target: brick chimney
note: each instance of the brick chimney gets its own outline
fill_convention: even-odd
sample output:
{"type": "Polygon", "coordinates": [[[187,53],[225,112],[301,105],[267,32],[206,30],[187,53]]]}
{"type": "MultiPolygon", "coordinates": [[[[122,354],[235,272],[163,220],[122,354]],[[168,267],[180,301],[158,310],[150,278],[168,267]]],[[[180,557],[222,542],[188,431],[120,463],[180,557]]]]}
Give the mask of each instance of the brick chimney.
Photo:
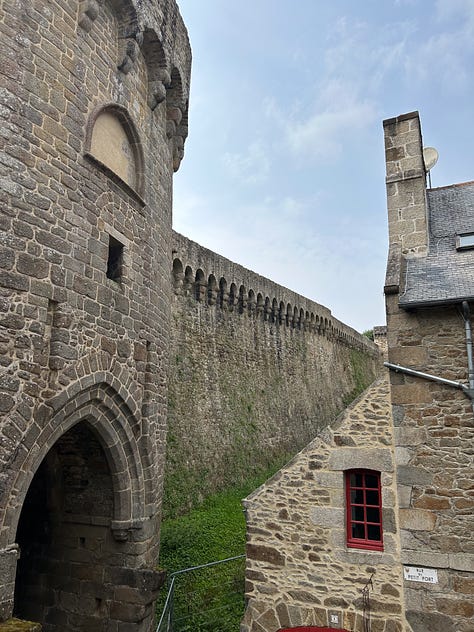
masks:
{"type": "Polygon", "coordinates": [[[426,255],[428,248],[428,234],[426,188],[426,174],[423,157],[423,148],[419,115],[417,111],[383,121],[385,142],[386,168],[386,179],[389,231],[389,245],[399,244],[402,255],[407,258],[426,255]]]}

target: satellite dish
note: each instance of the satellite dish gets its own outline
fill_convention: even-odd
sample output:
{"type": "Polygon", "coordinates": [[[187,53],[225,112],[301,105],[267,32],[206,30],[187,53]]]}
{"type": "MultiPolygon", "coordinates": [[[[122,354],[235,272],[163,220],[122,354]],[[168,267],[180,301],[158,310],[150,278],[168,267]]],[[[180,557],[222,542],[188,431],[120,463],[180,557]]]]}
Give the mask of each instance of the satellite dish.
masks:
{"type": "Polygon", "coordinates": [[[439,155],[437,150],[432,147],[424,147],[423,150],[423,156],[425,169],[428,173],[437,162],[439,155]]]}

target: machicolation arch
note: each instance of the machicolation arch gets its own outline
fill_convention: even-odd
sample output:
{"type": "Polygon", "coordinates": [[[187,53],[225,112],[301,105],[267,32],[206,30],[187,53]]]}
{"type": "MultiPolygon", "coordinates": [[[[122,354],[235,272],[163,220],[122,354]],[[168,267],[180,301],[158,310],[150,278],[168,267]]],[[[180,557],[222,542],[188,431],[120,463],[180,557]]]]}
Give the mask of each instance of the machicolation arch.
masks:
{"type": "MultiPolygon", "coordinates": [[[[229,312],[236,311],[239,315],[258,319],[267,323],[285,327],[296,331],[307,332],[323,336],[338,343],[354,348],[375,353],[372,345],[367,339],[337,320],[307,309],[300,305],[284,300],[278,296],[268,296],[258,287],[249,287],[235,279],[226,278],[214,270],[206,272],[201,266],[194,270],[192,264],[182,260],[175,252],[172,268],[172,283],[175,294],[179,296],[191,297],[204,306],[212,307],[229,312]]],[[[280,288],[283,293],[288,291],[273,283],[275,289],[280,288]]],[[[312,302],[299,296],[301,301],[312,302]]],[[[313,304],[316,308],[321,307],[313,304]]]]}

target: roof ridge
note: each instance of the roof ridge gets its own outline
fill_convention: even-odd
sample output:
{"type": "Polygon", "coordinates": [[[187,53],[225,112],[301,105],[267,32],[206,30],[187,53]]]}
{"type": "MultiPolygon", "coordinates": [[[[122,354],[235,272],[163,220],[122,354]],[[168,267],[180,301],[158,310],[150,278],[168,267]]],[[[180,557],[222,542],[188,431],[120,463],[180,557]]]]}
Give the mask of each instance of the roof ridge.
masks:
{"type": "Polygon", "coordinates": [[[474,185],[474,180],[470,180],[472,181],[468,181],[460,183],[455,183],[450,185],[446,185],[439,187],[434,187],[427,189],[428,192],[433,191],[435,191],[443,189],[454,188],[466,186],[470,185],[474,185]]]}

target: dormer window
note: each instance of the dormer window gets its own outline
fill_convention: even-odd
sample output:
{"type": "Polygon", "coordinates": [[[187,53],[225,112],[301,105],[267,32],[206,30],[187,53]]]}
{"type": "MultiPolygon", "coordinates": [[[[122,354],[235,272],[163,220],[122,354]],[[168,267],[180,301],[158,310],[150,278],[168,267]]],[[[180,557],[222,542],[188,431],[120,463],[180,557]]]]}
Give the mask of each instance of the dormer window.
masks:
{"type": "Polygon", "coordinates": [[[468,233],[458,234],[456,237],[456,249],[461,250],[474,249],[474,232],[470,232],[468,233]]]}

